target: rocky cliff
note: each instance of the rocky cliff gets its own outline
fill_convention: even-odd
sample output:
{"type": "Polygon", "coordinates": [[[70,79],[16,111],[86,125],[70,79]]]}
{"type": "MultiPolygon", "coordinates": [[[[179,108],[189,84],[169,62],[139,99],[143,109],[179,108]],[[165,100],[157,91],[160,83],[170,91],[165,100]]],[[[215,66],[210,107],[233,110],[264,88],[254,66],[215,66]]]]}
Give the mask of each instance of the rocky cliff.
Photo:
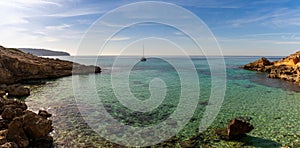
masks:
{"type": "Polygon", "coordinates": [[[5,48],[0,45],[0,84],[8,84],[17,83],[25,80],[42,79],[53,78],[57,78],[74,74],[100,73],[101,71],[100,67],[94,66],[87,66],[67,61],[56,59],[44,58],[35,56],[31,54],[25,53],[17,49],[11,48],[5,48]]]}
{"type": "Polygon", "coordinates": [[[290,56],[283,58],[277,61],[270,62],[267,58],[262,58],[246,65],[242,66],[243,69],[252,70],[257,71],[266,72],[270,73],[268,75],[269,78],[276,78],[285,80],[293,82],[300,86],[300,51],[299,51],[295,53],[290,55],[290,56]]]}

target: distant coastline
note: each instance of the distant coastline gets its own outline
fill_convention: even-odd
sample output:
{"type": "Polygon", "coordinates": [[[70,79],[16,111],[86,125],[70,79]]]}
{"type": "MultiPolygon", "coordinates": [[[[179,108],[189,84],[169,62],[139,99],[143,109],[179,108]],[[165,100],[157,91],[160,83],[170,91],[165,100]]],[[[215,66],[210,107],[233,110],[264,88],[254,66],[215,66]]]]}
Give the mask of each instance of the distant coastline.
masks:
{"type": "Polygon", "coordinates": [[[60,51],[54,51],[46,49],[42,49],[28,48],[17,48],[20,50],[26,53],[28,53],[38,56],[70,56],[70,54],[66,52],[60,51]]]}

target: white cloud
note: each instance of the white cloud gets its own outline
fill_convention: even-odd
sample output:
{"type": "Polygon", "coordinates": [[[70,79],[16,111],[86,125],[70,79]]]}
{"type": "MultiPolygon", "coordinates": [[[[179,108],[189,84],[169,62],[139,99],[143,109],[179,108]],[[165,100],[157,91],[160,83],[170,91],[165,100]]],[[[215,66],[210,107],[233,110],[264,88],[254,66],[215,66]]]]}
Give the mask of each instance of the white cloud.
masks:
{"type": "Polygon", "coordinates": [[[79,9],[72,9],[67,11],[65,10],[60,13],[56,13],[50,14],[45,15],[45,16],[52,17],[70,17],[81,16],[95,14],[101,14],[106,12],[98,8],[81,8],[79,9]]]}
{"type": "Polygon", "coordinates": [[[228,21],[228,23],[232,25],[234,27],[241,27],[244,25],[250,24],[253,23],[259,24],[267,26],[279,27],[294,26],[300,26],[300,7],[299,7],[291,9],[291,8],[266,9],[265,9],[251,13],[251,15],[244,17],[240,19],[232,20],[228,21]]]}
{"type": "Polygon", "coordinates": [[[48,30],[57,31],[65,30],[63,29],[69,28],[72,26],[67,24],[61,24],[63,25],[53,26],[48,26],[44,27],[48,30]]]}
{"type": "Polygon", "coordinates": [[[129,40],[131,38],[129,37],[114,37],[109,40],[111,41],[122,41],[129,40]]]}
{"type": "Polygon", "coordinates": [[[300,45],[300,42],[288,41],[284,42],[275,42],[275,44],[286,45],[300,45]]]}

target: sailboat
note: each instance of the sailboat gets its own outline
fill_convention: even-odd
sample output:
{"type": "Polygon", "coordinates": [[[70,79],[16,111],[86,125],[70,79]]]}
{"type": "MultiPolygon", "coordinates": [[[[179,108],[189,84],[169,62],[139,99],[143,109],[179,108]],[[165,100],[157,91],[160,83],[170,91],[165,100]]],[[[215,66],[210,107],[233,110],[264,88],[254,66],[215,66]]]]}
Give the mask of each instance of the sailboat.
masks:
{"type": "Polygon", "coordinates": [[[145,62],[147,60],[144,56],[144,44],[143,47],[143,55],[141,59],[140,60],[140,61],[145,62]]]}

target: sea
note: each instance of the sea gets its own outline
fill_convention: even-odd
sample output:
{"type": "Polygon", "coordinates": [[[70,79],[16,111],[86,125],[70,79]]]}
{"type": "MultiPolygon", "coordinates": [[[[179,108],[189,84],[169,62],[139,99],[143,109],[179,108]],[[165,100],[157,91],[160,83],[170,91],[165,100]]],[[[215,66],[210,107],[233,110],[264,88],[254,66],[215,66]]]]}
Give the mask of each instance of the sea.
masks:
{"type": "MultiPolygon", "coordinates": [[[[198,145],[214,147],[281,147],[285,146],[300,147],[300,87],[286,81],[268,78],[266,73],[244,70],[239,67],[260,58],[255,56],[235,56],[215,57],[193,56],[188,58],[179,56],[159,57],[148,57],[146,62],[139,61],[140,57],[130,56],[119,57],[113,56],[67,56],[65,57],[50,57],[64,60],[75,61],[83,64],[100,66],[102,70],[101,74],[76,75],[55,79],[49,79],[46,84],[32,87],[31,95],[25,100],[31,110],[36,111],[43,109],[52,114],[51,120],[53,121],[54,130],[51,134],[54,138],[54,147],[113,147],[117,145],[142,146],[165,147],[158,145],[166,140],[171,143],[170,147],[180,147],[182,142],[188,140],[194,135],[201,134],[198,145]],[[245,119],[255,127],[243,140],[221,140],[215,133],[216,129],[225,128],[229,121],[234,118],[245,119]],[[209,65],[209,58],[212,62],[215,58],[224,62],[225,67],[216,65],[214,70],[210,69],[215,65],[209,65]],[[216,67],[225,72],[223,76],[215,75],[216,67]],[[138,134],[135,130],[148,129],[148,133],[138,134]],[[207,121],[207,127],[202,125],[207,116],[212,122],[207,121]],[[177,137],[171,142],[167,139],[177,137]],[[133,128],[128,129],[122,125],[133,128]],[[217,95],[221,98],[214,99],[217,95]]],[[[273,61],[283,57],[266,57],[273,61]]]]}

